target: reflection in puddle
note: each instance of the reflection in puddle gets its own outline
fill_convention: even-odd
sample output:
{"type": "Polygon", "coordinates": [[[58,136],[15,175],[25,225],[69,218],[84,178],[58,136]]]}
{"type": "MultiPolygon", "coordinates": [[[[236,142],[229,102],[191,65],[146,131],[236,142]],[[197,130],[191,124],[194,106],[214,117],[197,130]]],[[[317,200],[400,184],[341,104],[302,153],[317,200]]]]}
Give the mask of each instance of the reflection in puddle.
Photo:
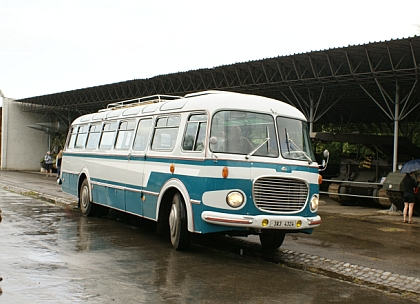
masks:
{"type": "Polygon", "coordinates": [[[79,218],[79,221],[77,227],[77,237],[76,250],[77,252],[86,251],[90,249],[90,234],[87,229],[87,223],[88,219],[83,216],[79,218]]]}

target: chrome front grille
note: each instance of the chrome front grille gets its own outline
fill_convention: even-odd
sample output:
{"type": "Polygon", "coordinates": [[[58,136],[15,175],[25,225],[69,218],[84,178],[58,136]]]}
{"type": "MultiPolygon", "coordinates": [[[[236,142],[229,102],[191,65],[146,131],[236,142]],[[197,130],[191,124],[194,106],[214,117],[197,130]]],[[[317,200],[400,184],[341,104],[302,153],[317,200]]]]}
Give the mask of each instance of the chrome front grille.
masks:
{"type": "Polygon", "coordinates": [[[254,202],[258,209],[267,212],[295,212],[301,210],[304,206],[308,196],[308,187],[307,183],[301,180],[281,177],[263,177],[258,179],[254,182],[253,189],[254,202]]]}

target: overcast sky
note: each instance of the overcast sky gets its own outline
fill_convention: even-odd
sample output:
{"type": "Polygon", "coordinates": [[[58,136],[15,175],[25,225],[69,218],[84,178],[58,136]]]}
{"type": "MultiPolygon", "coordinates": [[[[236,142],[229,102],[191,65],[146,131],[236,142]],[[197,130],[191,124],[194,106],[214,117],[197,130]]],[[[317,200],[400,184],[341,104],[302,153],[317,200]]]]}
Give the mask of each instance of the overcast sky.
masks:
{"type": "Polygon", "coordinates": [[[420,0],[354,0],[350,1],[328,0],[252,0],[210,0],[71,0],[0,0],[0,89],[6,97],[18,99],[137,79],[149,78],[159,75],[280,56],[326,49],[409,37],[420,34],[420,0]]]}

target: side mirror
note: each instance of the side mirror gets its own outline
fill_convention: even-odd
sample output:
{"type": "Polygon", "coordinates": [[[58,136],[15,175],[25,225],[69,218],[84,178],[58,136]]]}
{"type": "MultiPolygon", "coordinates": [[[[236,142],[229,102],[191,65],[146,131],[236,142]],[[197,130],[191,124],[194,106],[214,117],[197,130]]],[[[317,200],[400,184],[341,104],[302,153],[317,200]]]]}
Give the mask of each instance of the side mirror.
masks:
{"type": "Polygon", "coordinates": [[[210,144],[215,145],[218,141],[217,137],[214,137],[214,136],[210,138],[210,144]]]}
{"type": "Polygon", "coordinates": [[[324,149],[323,156],[325,159],[322,160],[322,164],[323,165],[319,166],[319,171],[324,171],[327,167],[329,159],[329,151],[326,149],[325,151],[324,149]]]}

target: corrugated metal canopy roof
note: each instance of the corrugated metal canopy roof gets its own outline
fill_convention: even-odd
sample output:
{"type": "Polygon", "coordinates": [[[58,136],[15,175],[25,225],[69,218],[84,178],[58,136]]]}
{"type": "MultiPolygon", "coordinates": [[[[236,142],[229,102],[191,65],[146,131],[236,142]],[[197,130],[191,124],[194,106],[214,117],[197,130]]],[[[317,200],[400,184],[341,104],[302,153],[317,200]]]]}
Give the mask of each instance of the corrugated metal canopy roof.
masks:
{"type": "Polygon", "coordinates": [[[315,122],[338,124],[350,122],[357,123],[364,122],[368,123],[389,122],[394,120],[395,99],[400,98],[400,118],[409,121],[420,121],[420,89],[419,78],[420,56],[420,36],[324,50],[265,59],[157,76],[149,79],[139,79],[17,100],[22,103],[23,111],[65,112],[74,116],[84,113],[95,112],[113,102],[157,94],[184,95],[188,93],[206,90],[222,90],[256,94],[282,100],[291,104],[303,111],[307,118],[315,122]],[[314,111],[311,119],[311,104],[314,111]]]}

